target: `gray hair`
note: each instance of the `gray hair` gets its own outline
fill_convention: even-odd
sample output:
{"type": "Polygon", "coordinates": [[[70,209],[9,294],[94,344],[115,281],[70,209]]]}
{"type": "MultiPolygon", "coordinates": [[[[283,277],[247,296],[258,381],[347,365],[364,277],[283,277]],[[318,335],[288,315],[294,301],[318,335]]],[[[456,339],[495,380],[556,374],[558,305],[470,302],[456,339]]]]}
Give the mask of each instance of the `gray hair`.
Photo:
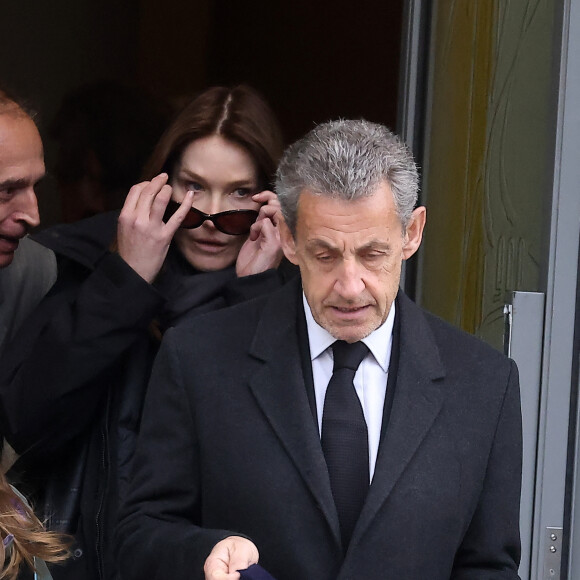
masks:
{"type": "Polygon", "coordinates": [[[410,152],[404,143],[385,126],[363,120],[339,120],[325,123],[316,127],[305,136],[286,149],[278,168],[276,176],[276,192],[280,201],[283,216],[292,234],[296,232],[297,210],[299,197],[304,188],[312,193],[348,201],[372,195],[382,182],[386,181],[392,190],[395,206],[403,227],[407,226],[417,200],[419,188],[417,167],[410,152]]]}

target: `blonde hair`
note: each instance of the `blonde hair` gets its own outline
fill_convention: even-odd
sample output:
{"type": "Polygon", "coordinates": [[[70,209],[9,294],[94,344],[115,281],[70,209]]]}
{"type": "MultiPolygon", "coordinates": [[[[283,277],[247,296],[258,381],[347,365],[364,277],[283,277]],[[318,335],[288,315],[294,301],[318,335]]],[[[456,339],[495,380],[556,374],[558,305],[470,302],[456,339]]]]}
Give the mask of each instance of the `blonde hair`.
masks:
{"type": "Polygon", "coordinates": [[[68,548],[70,541],[65,537],[55,532],[47,531],[35,515],[32,510],[14,489],[7,482],[4,475],[0,473],[0,539],[0,560],[3,564],[0,573],[0,579],[16,580],[21,567],[24,562],[34,571],[35,567],[34,557],[36,557],[48,562],[61,562],[68,558],[70,554],[68,548]]]}

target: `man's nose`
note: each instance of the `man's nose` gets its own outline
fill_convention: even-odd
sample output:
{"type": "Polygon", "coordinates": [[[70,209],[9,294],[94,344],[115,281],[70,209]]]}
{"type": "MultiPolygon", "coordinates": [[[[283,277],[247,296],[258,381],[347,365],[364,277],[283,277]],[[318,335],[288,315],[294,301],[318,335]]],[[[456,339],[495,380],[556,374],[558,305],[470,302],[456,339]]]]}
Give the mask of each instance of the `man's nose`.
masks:
{"type": "Polygon", "coordinates": [[[33,188],[31,187],[21,191],[18,195],[17,206],[14,215],[14,220],[24,222],[31,228],[37,227],[40,223],[40,219],[37,196],[33,188]]]}
{"type": "Polygon", "coordinates": [[[344,259],[341,265],[339,273],[335,285],[335,289],[342,298],[349,300],[353,300],[359,297],[366,287],[362,275],[361,267],[355,259],[344,259]]]}

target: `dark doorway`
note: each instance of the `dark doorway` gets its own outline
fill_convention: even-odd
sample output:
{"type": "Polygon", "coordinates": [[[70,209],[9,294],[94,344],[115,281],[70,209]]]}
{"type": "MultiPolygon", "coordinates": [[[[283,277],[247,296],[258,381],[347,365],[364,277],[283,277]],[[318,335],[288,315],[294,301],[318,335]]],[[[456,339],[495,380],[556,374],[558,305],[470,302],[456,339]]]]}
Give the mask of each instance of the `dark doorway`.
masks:
{"type": "MultiPolygon", "coordinates": [[[[123,2],[108,0],[79,0],[72,5],[66,0],[54,0],[50,2],[10,3],[5,7],[0,28],[0,83],[28,98],[40,113],[39,124],[45,141],[48,170],[54,163],[54,146],[46,131],[64,95],[78,86],[99,80],[122,80],[169,101],[177,103],[209,85],[245,82],[256,87],[265,95],[280,118],[287,142],[294,140],[319,122],[338,117],[363,117],[396,127],[401,37],[404,0],[372,0],[363,3],[341,4],[329,0],[282,2],[259,0],[251,2],[232,2],[228,0],[130,0],[123,2]]],[[[55,190],[42,195],[41,211],[44,226],[60,219],[55,190]]]]}

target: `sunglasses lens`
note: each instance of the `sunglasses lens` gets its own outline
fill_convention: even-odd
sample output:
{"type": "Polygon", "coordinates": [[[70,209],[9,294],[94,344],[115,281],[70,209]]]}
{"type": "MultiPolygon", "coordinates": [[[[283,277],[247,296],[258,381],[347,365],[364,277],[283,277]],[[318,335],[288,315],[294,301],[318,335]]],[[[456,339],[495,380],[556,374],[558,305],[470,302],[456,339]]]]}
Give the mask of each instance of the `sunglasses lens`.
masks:
{"type": "Polygon", "coordinates": [[[180,227],[188,229],[198,228],[205,220],[204,215],[197,210],[197,209],[192,207],[185,217],[180,227]]]}
{"type": "MultiPolygon", "coordinates": [[[[192,208],[186,215],[180,226],[182,228],[190,229],[199,227],[204,221],[204,216],[199,211],[194,208],[192,208]]],[[[170,217],[180,208],[181,204],[172,200],[170,200],[167,205],[167,207],[164,216],[164,221],[167,222],[170,217]]]]}
{"type": "Polygon", "coordinates": [[[179,204],[175,202],[172,200],[170,200],[167,205],[166,208],[163,219],[164,222],[167,222],[172,216],[179,207],[179,204]]]}
{"type": "MultiPolygon", "coordinates": [[[[224,233],[231,235],[241,235],[249,233],[251,227],[258,217],[258,211],[252,210],[234,210],[223,212],[209,216],[193,207],[192,207],[185,217],[181,224],[181,228],[191,229],[196,228],[202,225],[206,219],[210,219],[215,224],[216,228],[224,233]]],[[[167,222],[172,215],[180,208],[180,203],[170,200],[164,215],[164,221],[167,222]]]]}
{"type": "Polygon", "coordinates": [[[213,221],[217,228],[223,232],[230,235],[240,235],[249,233],[251,227],[258,217],[258,212],[254,210],[237,210],[231,212],[220,214],[216,214],[213,221]]]}

